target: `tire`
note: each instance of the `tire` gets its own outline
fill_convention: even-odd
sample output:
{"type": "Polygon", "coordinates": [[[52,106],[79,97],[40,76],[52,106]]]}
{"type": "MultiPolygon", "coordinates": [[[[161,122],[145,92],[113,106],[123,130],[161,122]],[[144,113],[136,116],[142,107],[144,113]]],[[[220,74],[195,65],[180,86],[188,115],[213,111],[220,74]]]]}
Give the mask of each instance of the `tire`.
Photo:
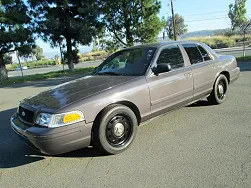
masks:
{"type": "Polygon", "coordinates": [[[226,100],[228,87],[228,81],[225,75],[221,74],[220,74],[217,78],[214,84],[213,90],[212,91],[209,97],[208,96],[208,101],[212,104],[220,104],[224,102],[226,100]]]}
{"type": "Polygon", "coordinates": [[[137,117],[134,113],[129,107],[122,105],[115,104],[108,107],[102,112],[99,119],[94,123],[93,136],[93,143],[99,150],[109,154],[117,154],[122,152],[126,150],[130,146],[134,139],[137,131],[138,125],[137,117]]]}

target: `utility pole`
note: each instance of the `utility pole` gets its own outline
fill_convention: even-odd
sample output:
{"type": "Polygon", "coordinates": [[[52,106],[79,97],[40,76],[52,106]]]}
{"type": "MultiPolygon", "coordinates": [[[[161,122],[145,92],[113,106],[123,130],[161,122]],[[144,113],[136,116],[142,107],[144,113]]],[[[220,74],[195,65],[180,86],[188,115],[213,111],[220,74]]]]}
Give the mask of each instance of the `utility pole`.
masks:
{"type": "Polygon", "coordinates": [[[175,42],[177,40],[176,35],[176,29],[175,18],[173,6],[173,0],[169,0],[171,1],[171,5],[172,17],[173,24],[174,38],[175,42]]]}

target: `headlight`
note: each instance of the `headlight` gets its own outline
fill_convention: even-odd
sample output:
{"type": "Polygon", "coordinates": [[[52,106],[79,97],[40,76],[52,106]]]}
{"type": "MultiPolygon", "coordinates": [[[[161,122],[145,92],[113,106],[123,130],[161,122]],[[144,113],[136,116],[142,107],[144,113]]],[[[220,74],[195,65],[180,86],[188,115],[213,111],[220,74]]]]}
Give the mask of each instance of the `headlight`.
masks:
{"type": "Polygon", "coordinates": [[[84,116],[82,112],[80,111],[73,111],[71,112],[59,114],[53,114],[41,113],[37,116],[36,120],[36,124],[41,125],[39,126],[44,126],[52,128],[59,127],[82,121],[84,120],[84,116]]]}

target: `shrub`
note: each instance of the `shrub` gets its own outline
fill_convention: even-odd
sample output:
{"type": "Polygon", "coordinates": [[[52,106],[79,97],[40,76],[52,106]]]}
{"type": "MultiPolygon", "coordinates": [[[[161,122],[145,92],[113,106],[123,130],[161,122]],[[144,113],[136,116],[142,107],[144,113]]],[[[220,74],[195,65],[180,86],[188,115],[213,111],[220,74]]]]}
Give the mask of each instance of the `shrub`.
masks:
{"type": "Polygon", "coordinates": [[[98,60],[102,60],[104,58],[108,56],[108,53],[104,51],[98,51],[94,52],[91,52],[83,54],[79,54],[79,56],[81,60],[81,62],[90,61],[98,60]]]}
{"type": "Polygon", "coordinates": [[[214,36],[212,37],[197,37],[199,38],[193,37],[195,38],[190,38],[190,40],[192,40],[202,42],[206,44],[212,48],[223,48],[232,47],[236,44],[235,40],[230,37],[222,36],[214,36]]]}
{"type": "Polygon", "coordinates": [[[88,57],[82,57],[80,58],[81,62],[83,62],[88,61],[88,57]]]}
{"type": "MultiPolygon", "coordinates": [[[[209,37],[196,37],[188,39],[191,40],[202,42],[205,43],[211,47],[212,48],[226,48],[236,46],[243,42],[243,36],[241,35],[236,35],[230,36],[216,35],[217,36],[209,37]]],[[[247,45],[251,44],[251,35],[249,34],[247,35],[246,36],[246,40],[245,40],[247,45]]]]}
{"type": "MultiPolygon", "coordinates": [[[[45,60],[32,61],[28,62],[22,63],[21,62],[22,66],[26,66],[31,69],[34,68],[38,68],[43,67],[52,66],[56,65],[56,61],[54,60],[47,60],[49,59],[45,60]]],[[[10,65],[6,67],[8,71],[9,70],[14,70],[20,66],[19,63],[15,63],[15,64],[10,65]]]]}

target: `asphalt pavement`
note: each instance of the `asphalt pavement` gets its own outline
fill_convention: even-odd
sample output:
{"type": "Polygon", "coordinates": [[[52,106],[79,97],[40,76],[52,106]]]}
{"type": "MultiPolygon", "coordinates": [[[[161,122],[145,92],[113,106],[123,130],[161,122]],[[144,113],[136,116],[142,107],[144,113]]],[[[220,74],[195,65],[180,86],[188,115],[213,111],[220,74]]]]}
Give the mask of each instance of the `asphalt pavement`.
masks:
{"type": "Polygon", "coordinates": [[[198,102],[157,118],[142,125],[138,130],[135,141],[128,150],[118,155],[105,156],[93,148],[86,148],[59,156],[45,156],[33,151],[20,141],[10,128],[9,119],[10,115],[15,112],[18,102],[25,97],[29,96],[63,82],[73,79],[72,77],[54,79],[11,86],[0,88],[0,188],[26,187],[24,188],[34,187],[127,187],[168,187],[172,188],[181,187],[189,188],[204,187],[214,187],[218,188],[231,187],[249,188],[251,184],[251,81],[251,63],[240,63],[241,71],[240,78],[229,87],[227,100],[224,104],[212,106],[205,101],[198,102]]]}

